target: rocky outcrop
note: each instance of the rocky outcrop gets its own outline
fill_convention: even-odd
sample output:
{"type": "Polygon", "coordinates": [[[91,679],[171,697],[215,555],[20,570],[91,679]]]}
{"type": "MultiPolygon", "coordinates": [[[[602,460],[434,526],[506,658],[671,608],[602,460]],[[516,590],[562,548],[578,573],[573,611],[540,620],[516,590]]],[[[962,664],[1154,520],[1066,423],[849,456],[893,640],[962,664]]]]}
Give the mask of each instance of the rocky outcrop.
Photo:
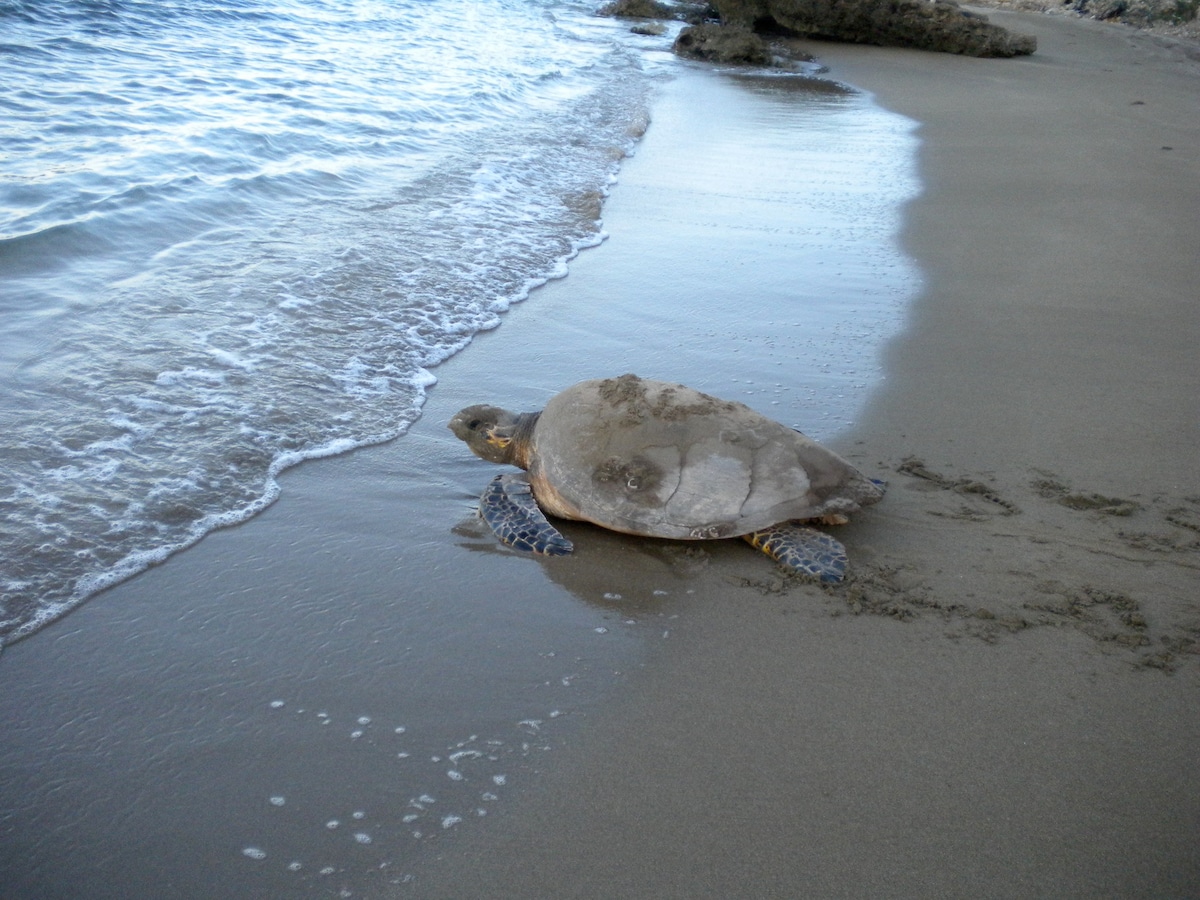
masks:
{"type": "Polygon", "coordinates": [[[683,57],[717,63],[767,66],[772,64],[772,55],[765,41],[747,28],[709,24],[702,24],[687,27],[680,32],[673,46],[674,53],[683,57]]]}
{"type": "Polygon", "coordinates": [[[1011,32],[988,22],[986,17],[962,9],[952,0],[795,0],[713,0],[724,24],[757,30],[780,32],[800,36],[888,46],[898,46],[983,57],[1008,57],[1032,53],[1036,48],[1036,38],[1011,32]]]}

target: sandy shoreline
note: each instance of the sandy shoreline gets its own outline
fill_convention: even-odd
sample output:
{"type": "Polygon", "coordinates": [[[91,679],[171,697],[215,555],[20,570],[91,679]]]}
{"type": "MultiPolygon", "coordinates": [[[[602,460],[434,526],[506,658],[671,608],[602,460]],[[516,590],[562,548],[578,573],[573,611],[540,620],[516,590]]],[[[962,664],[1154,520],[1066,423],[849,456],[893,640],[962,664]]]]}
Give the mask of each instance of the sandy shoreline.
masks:
{"type": "MultiPolygon", "coordinates": [[[[89,896],[320,896],[346,886],[357,896],[687,897],[706,896],[1194,896],[1200,889],[1200,771],[1195,767],[1200,499],[1197,418],[1195,210],[1200,209],[1198,67],[1151,38],[1086,22],[991,12],[994,21],[1039,35],[1039,54],[1021,61],[984,61],[872,48],[814,45],[833,76],[873,92],[885,107],[921,123],[923,194],[908,206],[903,243],[926,279],[904,332],[885,351],[886,382],[836,447],[892,484],[889,499],[843,530],[857,578],[835,591],[788,581],[739,543],[691,555],[588,531],[575,558],[542,565],[499,551],[468,520],[482,473],[440,423],[481,393],[536,398],[595,371],[639,369],[678,345],[671,376],[712,388],[726,367],[762,383],[798,344],[768,345],[769,323],[747,323],[718,360],[703,341],[680,340],[636,300],[652,270],[619,262],[620,233],[443,368],[420,423],[403,440],[286,474],[282,501],[245,527],[223,533],[102,597],[0,657],[5,723],[6,860],[26,860],[10,881],[43,897],[78,896],[79,884],[107,885],[89,896]],[[396,807],[437,838],[401,852],[396,807]],[[355,833],[368,835],[357,871],[334,865],[355,833]],[[444,827],[449,818],[478,810],[484,822],[444,827]],[[634,299],[588,307],[587,294],[634,299]]],[[[684,337],[735,323],[688,320],[684,337]]]]}

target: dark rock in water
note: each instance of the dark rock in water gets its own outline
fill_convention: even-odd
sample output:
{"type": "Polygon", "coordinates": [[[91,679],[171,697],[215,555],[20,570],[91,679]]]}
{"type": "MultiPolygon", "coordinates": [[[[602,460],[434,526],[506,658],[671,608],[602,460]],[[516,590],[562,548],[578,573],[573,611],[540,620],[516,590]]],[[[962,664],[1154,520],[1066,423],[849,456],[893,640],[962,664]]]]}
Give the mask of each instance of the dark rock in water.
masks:
{"type": "Polygon", "coordinates": [[[951,0],[788,0],[713,0],[724,24],[765,31],[776,31],[800,36],[879,45],[898,46],[983,57],[1008,57],[1033,53],[1036,48],[1036,38],[1011,32],[988,22],[986,17],[964,10],[951,0]]]}
{"type": "Polygon", "coordinates": [[[616,0],[606,4],[597,11],[597,15],[614,17],[660,19],[671,19],[675,16],[673,9],[669,6],[656,0],[616,0]]]}
{"type": "Polygon", "coordinates": [[[707,1],[691,0],[681,0],[672,4],[668,4],[654,0],[613,0],[597,10],[597,15],[624,18],[678,20],[696,24],[716,16],[716,12],[707,1]]]}
{"type": "Polygon", "coordinates": [[[656,22],[635,25],[629,29],[633,33],[648,36],[659,36],[665,33],[666,28],[663,24],[656,22]]]}
{"type": "Polygon", "coordinates": [[[767,45],[762,39],[747,28],[712,24],[687,26],[677,37],[673,49],[676,54],[684,57],[719,63],[766,66],[772,64],[772,55],[767,45]]]}

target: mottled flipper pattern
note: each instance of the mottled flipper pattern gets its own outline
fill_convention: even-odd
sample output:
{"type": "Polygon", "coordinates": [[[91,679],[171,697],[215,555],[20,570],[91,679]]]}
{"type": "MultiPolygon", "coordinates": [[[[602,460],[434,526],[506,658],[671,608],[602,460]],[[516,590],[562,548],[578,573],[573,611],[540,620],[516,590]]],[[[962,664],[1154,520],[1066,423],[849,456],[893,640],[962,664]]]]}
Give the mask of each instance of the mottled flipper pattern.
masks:
{"type": "Polygon", "coordinates": [[[848,562],[846,551],[841,543],[827,534],[812,528],[786,523],[782,523],[744,536],[744,539],[785,566],[801,574],[810,576],[826,583],[836,583],[843,580],[848,562]]]}
{"type": "Polygon", "coordinates": [[[553,556],[571,554],[574,545],[551,525],[537,504],[526,476],[522,473],[507,473],[495,477],[488,485],[481,498],[479,514],[502,542],[517,549],[553,556]]]}

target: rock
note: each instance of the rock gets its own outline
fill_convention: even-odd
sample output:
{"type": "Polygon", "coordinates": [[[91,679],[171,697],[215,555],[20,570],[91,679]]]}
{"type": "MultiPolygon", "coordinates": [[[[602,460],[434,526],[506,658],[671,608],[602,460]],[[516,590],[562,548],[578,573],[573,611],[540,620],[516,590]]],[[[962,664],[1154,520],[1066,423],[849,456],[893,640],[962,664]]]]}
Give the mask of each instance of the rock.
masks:
{"type": "Polygon", "coordinates": [[[707,23],[685,27],[679,34],[673,46],[674,53],[684,57],[718,63],[769,66],[772,62],[772,55],[767,45],[762,39],[747,28],[707,23]]]}
{"type": "Polygon", "coordinates": [[[986,17],[964,10],[951,0],[788,0],[713,0],[724,24],[765,31],[782,32],[800,36],[870,44],[896,46],[985,57],[1008,57],[1033,53],[1036,48],[1036,38],[1011,32],[988,22],[986,17]]]}
{"type": "Polygon", "coordinates": [[[1143,27],[1161,23],[1179,25],[1197,21],[1197,17],[1200,6],[1195,0],[1067,0],[1065,5],[1076,12],[1102,20],[1114,20],[1143,27]]]}
{"type": "Polygon", "coordinates": [[[675,16],[673,9],[657,0],[615,0],[606,4],[597,11],[597,15],[613,17],[659,19],[671,19],[675,16]]]}
{"type": "Polygon", "coordinates": [[[1082,0],[1075,8],[1082,12],[1087,11],[1096,18],[1102,20],[1119,18],[1128,9],[1128,4],[1123,0],[1105,0],[1090,3],[1086,0],[1082,0]]]}
{"type": "Polygon", "coordinates": [[[669,5],[658,0],[613,0],[597,10],[596,15],[625,18],[677,20],[697,24],[716,16],[716,12],[706,0],[677,0],[669,5]]]}

